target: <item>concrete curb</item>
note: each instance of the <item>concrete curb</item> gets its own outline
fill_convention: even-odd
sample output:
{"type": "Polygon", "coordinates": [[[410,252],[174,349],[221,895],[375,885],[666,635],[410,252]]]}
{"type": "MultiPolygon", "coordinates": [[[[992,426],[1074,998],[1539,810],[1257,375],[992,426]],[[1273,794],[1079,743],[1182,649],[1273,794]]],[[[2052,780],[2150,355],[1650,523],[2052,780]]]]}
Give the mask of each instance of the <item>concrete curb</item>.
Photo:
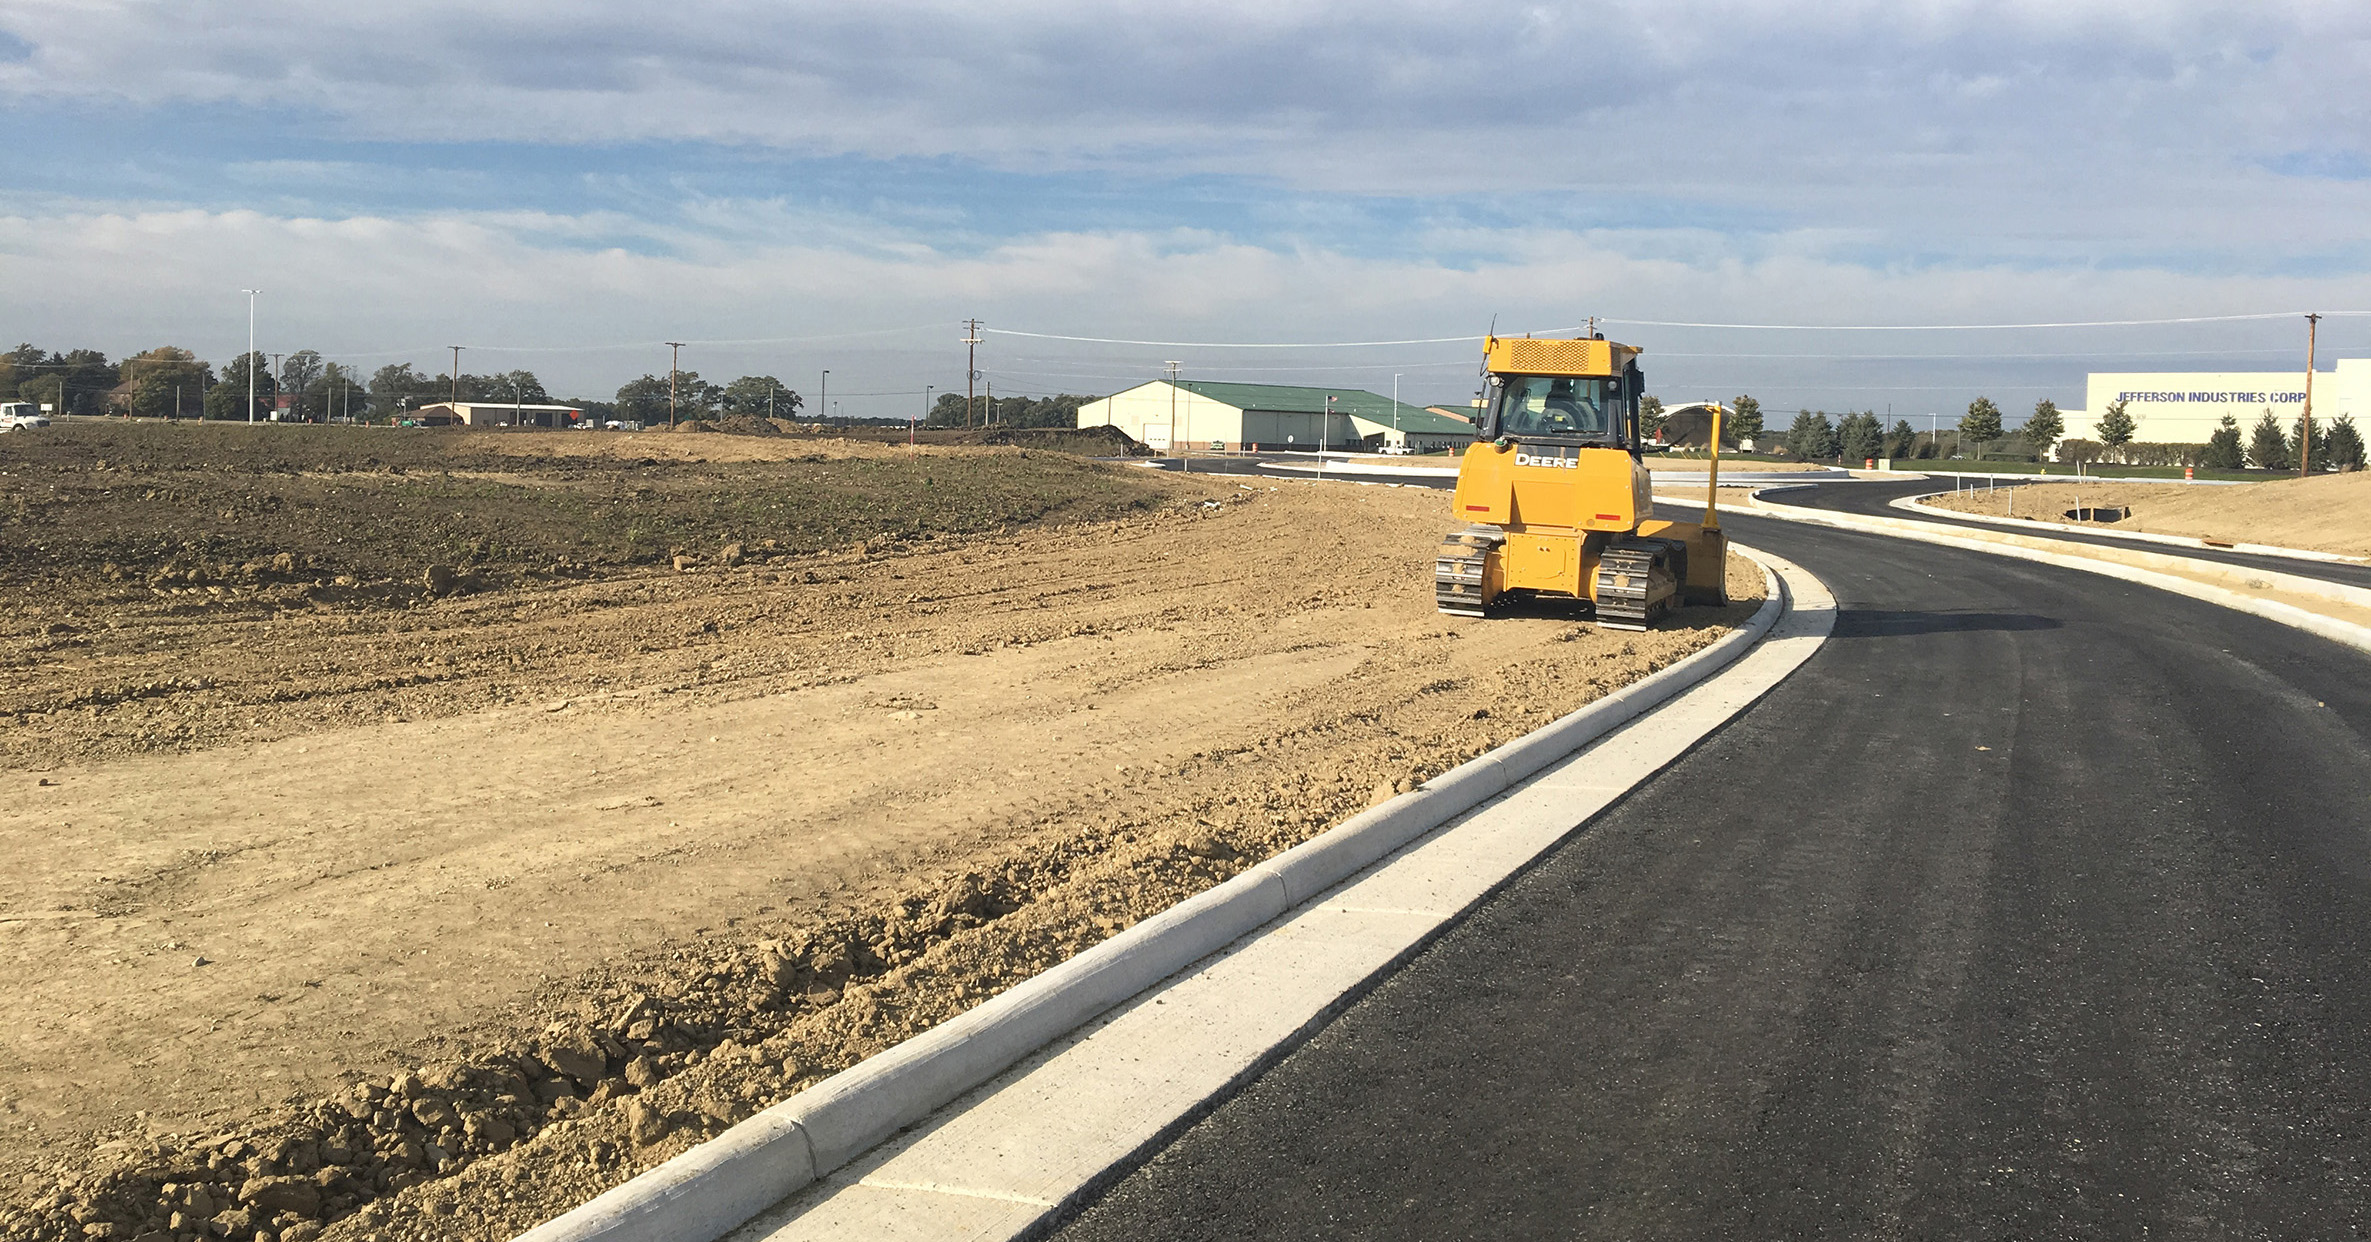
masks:
{"type": "Polygon", "coordinates": [[[1752,493],[1745,508],[1752,513],[1805,524],[1894,536],[2085,571],[2161,589],[2273,620],[2366,652],[2371,652],[2371,627],[2184,577],[2181,573],[2202,573],[2325,598],[2353,606],[2371,608],[2371,590],[2279,573],[2165,554],[2090,545],[2075,545],[2042,537],[1959,530],[1931,522],[1842,513],[1762,502],[1765,489],[1752,493]],[[2057,550],[2066,546],[2086,549],[2080,553],[2057,550]]]}
{"type": "Polygon", "coordinates": [[[1890,502],[1890,507],[1910,512],[1931,512],[1964,520],[2023,530],[2061,531],[2187,548],[2215,547],[2221,550],[2318,562],[2359,565],[2371,563],[2370,558],[2244,542],[2211,545],[2203,538],[2106,529],[1946,509],[1926,503],[1931,498],[1945,493],[1937,492],[1924,495],[1900,498],[1890,502]]]}
{"type": "Polygon", "coordinates": [[[1772,629],[1786,610],[1786,591],[1765,562],[1766,602],[1746,623],[1706,648],[1542,728],[1442,774],[1140,924],[948,1021],[757,1114],[717,1137],[518,1237],[517,1242],[710,1242],[1093,1018],[1222,949],[1595,740],[1700,683],[1738,659],[1772,629]]]}

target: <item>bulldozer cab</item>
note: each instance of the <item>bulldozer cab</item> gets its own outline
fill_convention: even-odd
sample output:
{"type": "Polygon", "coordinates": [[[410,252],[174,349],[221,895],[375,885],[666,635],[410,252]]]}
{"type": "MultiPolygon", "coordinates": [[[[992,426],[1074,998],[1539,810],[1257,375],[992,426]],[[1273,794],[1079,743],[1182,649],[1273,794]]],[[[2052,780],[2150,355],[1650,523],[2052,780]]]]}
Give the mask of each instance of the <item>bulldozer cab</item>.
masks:
{"type": "Polygon", "coordinates": [[[1614,448],[1638,455],[1637,396],[1643,389],[1643,378],[1633,357],[1621,359],[1605,341],[1494,341],[1487,376],[1489,391],[1478,438],[1487,441],[1509,439],[1578,447],[1614,448]]]}
{"type": "Polygon", "coordinates": [[[1620,380],[1539,376],[1502,376],[1498,391],[1498,434],[1520,438],[1546,436],[1598,443],[1619,437],[1619,427],[1612,411],[1618,407],[1620,380]]]}

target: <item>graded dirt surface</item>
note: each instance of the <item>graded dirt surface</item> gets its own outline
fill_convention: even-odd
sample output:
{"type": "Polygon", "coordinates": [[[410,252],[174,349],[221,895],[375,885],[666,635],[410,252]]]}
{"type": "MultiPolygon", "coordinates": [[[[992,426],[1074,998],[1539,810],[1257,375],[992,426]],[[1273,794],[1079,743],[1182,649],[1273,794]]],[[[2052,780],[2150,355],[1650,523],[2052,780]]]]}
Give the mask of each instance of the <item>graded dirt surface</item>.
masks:
{"type": "Polygon", "coordinates": [[[2067,512],[2078,508],[2127,509],[2130,515],[2118,521],[2091,523],[2105,529],[2255,543],[2356,556],[2371,556],[2371,473],[2357,472],[2226,486],[2100,482],[2035,484],[1989,491],[1945,492],[1928,503],[1964,512],[2017,516],[2055,522],[2072,522],[2067,512]]]}
{"type": "MultiPolygon", "coordinates": [[[[1709,643],[1754,606],[1759,571],[1734,566],[1735,603],[1648,634],[1601,633],[1550,607],[1480,623],[1434,613],[1428,575],[1445,501],[1424,489],[1193,478],[1013,449],[927,450],[913,460],[758,436],[665,437],[543,433],[463,441],[480,490],[442,501],[460,532],[643,486],[676,533],[636,554],[600,527],[536,526],[458,567],[449,592],[398,574],[417,526],[355,522],[341,545],[312,510],[266,528],[299,565],[246,574],[228,561],[269,555],[262,539],[133,564],[91,527],[198,524],[160,500],[136,510],[77,490],[199,493],[204,476],[115,446],[0,458],[16,495],[7,636],[17,654],[0,679],[0,940],[14,1021],[0,1037],[0,1167],[0,1237],[161,1237],[504,1238],[1370,804],[1709,643]],[[822,472],[875,466],[858,519],[822,472]],[[156,576],[162,563],[193,565],[208,582],[156,576]],[[970,508],[941,503],[951,479],[970,508]]],[[[302,471],[224,474],[243,490],[347,485],[347,511],[405,488],[318,445],[302,471]]]]}

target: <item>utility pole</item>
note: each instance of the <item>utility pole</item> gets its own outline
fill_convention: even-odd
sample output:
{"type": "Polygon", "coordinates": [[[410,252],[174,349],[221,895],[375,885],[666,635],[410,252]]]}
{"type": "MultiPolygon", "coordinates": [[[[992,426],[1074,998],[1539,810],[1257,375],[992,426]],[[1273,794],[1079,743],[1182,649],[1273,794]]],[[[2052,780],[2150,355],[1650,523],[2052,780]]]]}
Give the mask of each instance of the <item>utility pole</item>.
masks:
{"type": "Polygon", "coordinates": [[[830,371],[825,368],[821,373],[821,383],[816,412],[818,418],[828,426],[831,420],[828,398],[828,378],[830,371]]]}
{"type": "Polygon", "coordinates": [[[252,424],[255,420],[256,382],[255,371],[256,349],[256,296],[260,290],[248,289],[243,290],[250,298],[250,319],[249,350],[243,364],[247,374],[247,421],[252,424]]]}
{"type": "Polygon", "coordinates": [[[1190,473],[1190,462],[1184,453],[1184,442],[1178,423],[1178,379],[1182,362],[1175,360],[1166,362],[1171,400],[1171,417],[1169,429],[1172,449],[1177,452],[1181,462],[1181,469],[1190,473]]]}
{"type": "Polygon", "coordinates": [[[669,425],[671,429],[677,424],[677,387],[679,368],[679,352],[683,342],[665,342],[671,347],[671,356],[669,390],[669,425]]]}
{"type": "Polygon", "coordinates": [[[458,395],[459,359],[464,347],[457,345],[449,346],[453,354],[453,360],[451,373],[449,377],[450,385],[449,405],[453,405],[457,416],[458,395]]]}
{"type": "Polygon", "coordinates": [[[971,415],[975,394],[974,384],[980,378],[976,366],[976,348],[980,341],[979,333],[980,321],[974,318],[966,321],[967,335],[963,340],[967,347],[966,427],[971,426],[971,415]]]}
{"type": "Polygon", "coordinates": [[[2304,406],[2301,418],[2301,431],[2299,448],[2300,462],[2300,478],[2306,478],[2310,467],[2311,441],[2311,405],[2316,343],[2320,313],[2310,313],[2305,316],[2309,324],[2309,351],[2304,393],[2304,406]]]}
{"type": "Polygon", "coordinates": [[[1329,394],[1326,399],[1326,404],[1321,415],[1321,436],[1318,472],[1321,477],[1325,462],[1331,418],[1337,399],[1335,395],[1329,394]]]}

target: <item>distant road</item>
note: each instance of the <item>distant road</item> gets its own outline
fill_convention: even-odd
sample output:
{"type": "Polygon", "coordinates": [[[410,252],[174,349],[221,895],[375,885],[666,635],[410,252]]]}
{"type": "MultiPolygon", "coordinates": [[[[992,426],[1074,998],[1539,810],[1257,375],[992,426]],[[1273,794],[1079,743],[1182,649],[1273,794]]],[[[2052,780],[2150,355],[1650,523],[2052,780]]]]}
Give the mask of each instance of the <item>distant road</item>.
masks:
{"type": "Polygon", "coordinates": [[[2371,657],[2262,619],[2098,575],[1932,545],[1738,514],[1726,519],[1741,540],[1799,561],[1827,582],[1843,608],[1832,640],[1772,694],[1605,814],[1066,1225],[1066,1242],[1112,1239],[2337,1238],[2371,1229],[2371,657]]]}
{"type": "MultiPolygon", "coordinates": [[[[1930,521],[1996,532],[2015,528],[1946,515],[1944,511],[1922,510],[1911,514],[1890,506],[1895,499],[1949,489],[1948,482],[1922,479],[1903,481],[1859,481],[1773,491],[1763,497],[1768,502],[1841,512],[1930,521]]],[[[2269,556],[2211,548],[2170,546],[2079,532],[2037,529],[2025,533],[2038,537],[2183,556],[2371,588],[2371,565],[2325,562],[2269,556]]],[[[2263,542],[2278,542],[2277,536],[2256,532],[2263,542]]],[[[2069,481],[2053,478],[2052,483],[2069,481]]]]}

